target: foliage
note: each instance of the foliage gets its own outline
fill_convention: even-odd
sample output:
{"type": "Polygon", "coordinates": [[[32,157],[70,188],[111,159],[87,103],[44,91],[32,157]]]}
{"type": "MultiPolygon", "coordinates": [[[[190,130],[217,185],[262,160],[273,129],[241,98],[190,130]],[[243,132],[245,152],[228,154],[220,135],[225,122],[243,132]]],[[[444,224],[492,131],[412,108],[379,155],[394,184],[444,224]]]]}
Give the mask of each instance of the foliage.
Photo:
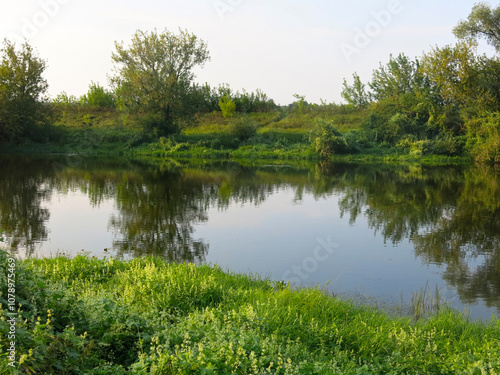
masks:
{"type": "Polygon", "coordinates": [[[107,90],[103,87],[96,83],[92,82],[89,87],[89,91],[80,98],[80,103],[85,106],[93,107],[98,108],[115,108],[115,98],[113,93],[107,90]]]}
{"type": "Polygon", "coordinates": [[[47,64],[37,56],[31,46],[26,41],[17,51],[14,44],[5,40],[0,53],[0,141],[16,140],[22,137],[38,140],[43,139],[43,129],[50,123],[52,115],[48,106],[43,103],[48,86],[43,76],[47,64]]]}
{"type": "Polygon", "coordinates": [[[229,127],[229,131],[231,135],[243,142],[243,141],[247,140],[256,135],[257,131],[257,124],[253,121],[247,117],[243,117],[239,119],[232,122],[229,127]]]}
{"type": "Polygon", "coordinates": [[[305,96],[297,94],[292,95],[296,98],[296,100],[292,105],[297,111],[299,113],[303,113],[308,105],[307,101],[305,100],[305,96]]]}
{"type": "Polygon", "coordinates": [[[494,163],[500,164],[500,112],[497,112],[486,115],[488,116],[473,118],[466,122],[467,132],[467,148],[471,156],[476,162],[489,164],[494,163]]]}
{"type": "Polygon", "coordinates": [[[436,47],[430,52],[424,55],[422,68],[425,73],[431,80],[437,84],[440,89],[440,94],[445,101],[462,105],[486,104],[489,99],[484,89],[485,80],[481,74],[481,67],[483,64],[483,58],[477,56],[477,44],[469,41],[458,42],[455,46],[436,47]]]}
{"type": "MultiPolygon", "coordinates": [[[[120,110],[114,120],[106,122],[110,133],[128,128],[129,140],[124,148],[116,143],[104,147],[120,152],[139,146],[138,153],[148,152],[141,144],[152,138],[169,137],[175,145],[184,144],[180,149],[157,149],[156,143],[149,148],[155,154],[171,153],[196,156],[225,157],[235,154],[235,149],[242,146],[241,154],[255,156],[260,152],[267,157],[274,150],[277,155],[302,154],[309,159],[311,150],[316,150],[316,157],[349,153],[361,153],[379,156],[392,150],[399,158],[402,151],[412,158],[428,155],[460,156],[466,154],[478,162],[498,163],[497,152],[498,136],[496,115],[500,110],[500,58],[478,54],[476,39],[483,37],[498,49],[498,21],[500,8],[480,3],[473,8],[468,20],[460,22],[454,31],[461,40],[454,45],[435,47],[421,57],[412,59],[403,54],[390,55],[388,62],[374,70],[370,82],[363,83],[355,72],[352,85],[345,80],[341,94],[347,105],[307,103],[305,96],[294,94],[294,103],[279,107],[262,90],[234,92],[226,83],[213,88],[206,84],[194,83],[194,69],[210,60],[206,43],[182,29],[177,33],[136,31],[129,46],[117,43],[113,58],[115,74],[112,78],[113,93],[93,82],[79,104],[63,91],[50,105],[42,104],[46,83],[41,76],[46,64],[35,56],[28,45],[19,53],[6,41],[1,75],[8,76],[7,71],[17,64],[26,67],[15,71],[18,76],[40,77],[34,84],[39,90],[33,95],[9,94],[16,86],[12,84],[0,86],[0,140],[26,142],[20,148],[33,148],[28,139],[56,142],[47,146],[51,150],[74,144],[81,127],[86,127],[84,139],[95,139],[101,132],[106,133],[100,139],[117,139],[122,137],[106,134],[107,130],[91,130],[102,125],[99,112],[108,114],[115,104],[120,110]],[[52,109],[63,116],[56,129],[46,126],[53,114],[52,109]],[[235,113],[245,114],[245,119],[231,119],[235,113]],[[329,122],[335,126],[317,125],[323,121],[329,122]],[[136,127],[142,128],[143,134],[138,136],[136,127]]],[[[79,148],[95,152],[104,144],[98,139],[95,147],[79,148]]]]}
{"type": "Polygon", "coordinates": [[[500,52],[500,6],[493,8],[487,3],[480,2],[474,5],[472,10],[467,20],[462,20],[453,30],[455,36],[461,39],[476,39],[483,38],[497,50],[497,52],[500,52]]]}
{"type": "Polygon", "coordinates": [[[423,56],[422,61],[416,60],[412,61],[402,54],[395,58],[391,56],[389,62],[375,70],[369,86],[371,90],[367,92],[356,73],[354,86],[348,86],[344,80],[344,99],[354,105],[360,105],[365,97],[376,99],[370,105],[368,114],[363,123],[362,130],[367,139],[380,145],[397,145],[399,149],[415,157],[430,154],[453,156],[462,154],[465,144],[463,136],[467,138],[467,150],[476,161],[492,162],[496,160],[496,145],[499,141],[495,126],[488,119],[483,127],[484,119],[500,110],[500,60],[478,55],[476,41],[466,40],[453,46],[437,47],[423,56]]]}
{"type": "Polygon", "coordinates": [[[311,139],[314,145],[316,152],[325,157],[330,157],[335,154],[345,154],[353,152],[353,148],[348,143],[345,137],[337,130],[332,122],[323,119],[319,119],[316,121],[316,125],[311,135],[311,139]]]}
{"type": "Polygon", "coordinates": [[[224,95],[219,99],[219,103],[218,103],[223,115],[223,117],[231,117],[234,115],[236,108],[236,104],[231,98],[226,95],[224,95]]]}
{"type": "Polygon", "coordinates": [[[54,98],[53,101],[54,104],[67,107],[68,106],[74,105],[78,104],[78,99],[73,95],[69,95],[64,91],[63,91],[54,98]]]}
{"type": "Polygon", "coordinates": [[[426,82],[419,69],[420,64],[418,60],[412,62],[405,54],[400,54],[395,58],[391,55],[388,63],[384,67],[381,63],[379,68],[374,70],[372,80],[369,85],[373,93],[373,97],[378,100],[401,97],[405,94],[411,93],[415,94],[420,91],[425,87],[426,82]]]}
{"type": "Polygon", "coordinates": [[[276,109],[276,105],[273,100],[268,97],[262,90],[258,89],[254,92],[248,93],[243,89],[241,93],[236,91],[234,98],[236,104],[236,108],[238,112],[246,113],[257,112],[268,112],[272,111],[276,109]]]}
{"type": "Polygon", "coordinates": [[[359,108],[363,108],[367,106],[370,102],[370,94],[366,93],[365,85],[361,81],[359,76],[355,72],[353,75],[354,82],[352,86],[348,85],[346,80],[344,79],[343,85],[343,89],[341,95],[348,103],[353,105],[359,108]]]}
{"type": "Polygon", "coordinates": [[[178,127],[176,123],[181,117],[192,114],[192,108],[188,107],[189,100],[187,99],[194,76],[193,67],[202,66],[210,59],[206,44],[194,35],[180,29],[178,34],[174,34],[166,30],[162,33],[137,31],[132,38],[131,46],[127,48],[122,44],[115,43],[116,51],[112,56],[115,67],[115,76],[111,79],[123,108],[143,113],[146,117],[144,124],[146,131],[155,131],[157,136],[166,136],[178,132],[178,127]]]}

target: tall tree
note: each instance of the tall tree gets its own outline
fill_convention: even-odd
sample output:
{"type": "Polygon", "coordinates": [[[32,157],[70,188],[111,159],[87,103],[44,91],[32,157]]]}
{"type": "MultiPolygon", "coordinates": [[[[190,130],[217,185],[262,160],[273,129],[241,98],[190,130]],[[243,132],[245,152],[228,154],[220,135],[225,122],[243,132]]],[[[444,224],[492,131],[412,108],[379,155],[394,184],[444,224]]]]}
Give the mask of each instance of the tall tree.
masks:
{"type": "Polygon", "coordinates": [[[174,34],[166,30],[162,33],[137,31],[132,38],[131,44],[128,48],[119,43],[115,43],[116,51],[112,56],[115,67],[115,76],[111,78],[111,82],[116,88],[121,101],[122,107],[138,111],[143,114],[144,126],[145,130],[152,130],[159,136],[168,135],[177,132],[176,120],[188,111],[186,98],[194,77],[193,68],[197,66],[203,66],[210,58],[206,43],[187,31],[179,28],[179,34],[174,34]]]}
{"type": "Polygon", "coordinates": [[[46,67],[46,63],[36,55],[32,47],[26,41],[18,51],[14,44],[4,39],[3,47],[0,51],[0,140],[6,141],[15,140],[20,137],[36,137],[40,126],[47,124],[49,120],[47,107],[43,102],[48,85],[42,74],[46,67]]]}
{"type": "Polygon", "coordinates": [[[446,101],[462,106],[468,105],[473,106],[490,103],[492,99],[492,94],[485,89],[492,84],[490,72],[495,69],[496,64],[485,57],[477,54],[477,43],[473,41],[461,41],[454,46],[436,47],[430,52],[424,55],[423,60],[422,69],[429,78],[439,86],[441,94],[446,101]]]}
{"type": "Polygon", "coordinates": [[[388,63],[384,67],[381,63],[379,69],[373,71],[373,75],[372,80],[369,85],[373,92],[374,97],[378,100],[394,97],[398,97],[404,94],[418,92],[423,82],[423,77],[420,73],[419,68],[419,60],[413,61],[403,54],[400,54],[395,58],[391,55],[388,63]]]}
{"type": "Polygon", "coordinates": [[[453,30],[454,34],[460,39],[474,39],[483,38],[496,49],[496,51],[500,53],[500,5],[493,9],[489,4],[483,3],[475,4],[467,20],[462,20],[453,30]]]}
{"type": "Polygon", "coordinates": [[[358,74],[354,72],[353,77],[354,82],[351,87],[347,82],[345,78],[343,84],[343,89],[341,93],[342,98],[346,100],[350,104],[357,106],[359,108],[363,108],[367,106],[370,102],[370,93],[367,92],[365,88],[365,84],[362,83],[358,74]]]}

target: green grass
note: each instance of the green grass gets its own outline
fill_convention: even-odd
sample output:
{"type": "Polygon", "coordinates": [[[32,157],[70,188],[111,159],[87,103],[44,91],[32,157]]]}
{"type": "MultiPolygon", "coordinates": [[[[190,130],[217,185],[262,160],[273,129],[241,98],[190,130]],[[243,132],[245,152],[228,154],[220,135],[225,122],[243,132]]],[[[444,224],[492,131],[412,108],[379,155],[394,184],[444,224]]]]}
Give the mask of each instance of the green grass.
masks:
{"type": "MultiPolygon", "coordinates": [[[[236,159],[319,160],[323,158],[315,151],[310,138],[316,119],[323,118],[333,120],[337,129],[354,137],[360,137],[358,131],[367,115],[367,111],[349,107],[335,106],[313,106],[303,113],[295,111],[277,110],[273,112],[262,113],[237,114],[232,118],[224,118],[220,112],[214,112],[197,116],[191,121],[185,124],[180,134],[167,138],[158,139],[151,136],[144,135],[136,116],[123,114],[115,110],[92,108],[81,106],[58,107],[59,119],[46,133],[46,140],[40,143],[26,140],[13,144],[2,144],[0,151],[15,153],[52,153],[102,155],[123,155],[131,157],[171,158],[236,159]],[[232,130],[231,124],[238,120],[242,115],[256,127],[256,132],[248,139],[239,139],[232,130]]],[[[361,137],[361,152],[345,155],[335,155],[331,158],[335,161],[356,162],[412,163],[416,162],[428,164],[466,163],[470,162],[470,158],[435,155],[414,155],[394,146],[372,144],[361,137]]]]}
{"type": "MultiPolygon", "coordinates": [[[[216,267],[187,264],[169,264],[159,258],[138,258],[128,262],[79,256],[75,258],[30,259],[18,264],[16,293],[21,304],[18,312],[16,344],[22,362],[18,367],[19,373],[56,374],[328,374],[496,374],[500,371],[500,319],[488,323],[474,322],[445,308],[428,319],[395,318],[373,308],[359,306],[312,289],[292,290],[282,283],[276,283],[250,276],[227,273],[216,267]]],[[[8,328],[3,309],[0,324],[0,352],[5,354],[7,342],[5,335],[8,328]]],[[[1,253],[2,298],[5,298],[6,253],[1,253]]],[[[6,355],[1,355],[0,362],[1,373],[9,373],[6,355]]]]}

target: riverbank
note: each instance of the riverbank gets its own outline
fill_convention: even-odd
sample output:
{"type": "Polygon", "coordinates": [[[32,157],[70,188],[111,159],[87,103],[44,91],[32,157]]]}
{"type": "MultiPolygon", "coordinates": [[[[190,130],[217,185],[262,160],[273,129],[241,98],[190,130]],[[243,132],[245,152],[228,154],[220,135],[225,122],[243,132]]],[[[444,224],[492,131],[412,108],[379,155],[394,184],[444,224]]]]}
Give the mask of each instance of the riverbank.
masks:
{"type": "Polygon", "coordinates": [[[14,145],[3,145],[0,152],[8,154],[73,155],[103,157],[125,157],[135,159],[147,159],[153,161],[172,159],[212,159],[240,161],[240,160],[295,161],[364,163],[414,163],[428,165],[442,165],[471,164],[471,159],[466,156],[424,155],[410,155],[394,149],[377,149],[367,150],[363,153],[344,155],[337,155],[327,158],[322,157],[314,151],[310,144],[301,143],[286,145],[245,145],[232,149],[219,148],[215,149],[202,143],[178,142],[172,140],[148,143],[135,146],[130,146],[129,142],[109,143],[102,144],[98,142],[81,143],[77,145],[66,145],[50,143],[46,144],[41,144],[30,142],[14,145]]]}
{"type": "Polygon", "coordinates": [[[433,164],[458,164],[471,163],[471,158],[464,152],[456,150],[451,155],[446,147],[459,146],[429,142],[407,142],[398,146],[391,144],[368,141],[363,130],[363,122],[368,112],[345,107],[319,108],[307,113],[277,111],[266,113],[250,113],[240,118],[225,118],[219,113],[209,113],[200,116],[182,128],[181,132],[168,138],[159,138],[144,133],[139,120],[131,116],[126,116],[114,110],[87,110],[79,106],[66,110],[59,121],[46,130],[44,139],[37,142],[27,139],[0,145],[1,153],[70,154],[104,156],[148,157],[154,159],[176,158],[225,159],[299,160],[353,162],[403,162],[433,164]],[[331,155],[323,155],[318,150],[315,141],[317,137],[317,122],[326,118],[335,125],[349,144],[349,151],[335,152],[331,155]]]}
{"type": "MultiPolygon", "coordinates": [[[[17,263],[15,293],[20,307],[16,327],[17,364],[22,373],[53,374],[141,374],[145,373],[168,374],[280,373],[285,374],[397,374],[418,373],[425,374],[498,373],[500,369],[500,319],[486,323],[469,321],[466,317],[446,309],[424,320],[415,321],[410,318],[394,317],[375,309],[325,295],[319,290],[291,290],[286,285],[250,276],[223,272],[220,268],[190,264],[169,264],[158,258],[137,258],[128,262],[79,256],[75,258],[31,259],[17,263]]],[[[6,299],[5,278],[8,266],[7,253],[1,252],[2,299],[6,299]]],[[[8,332],[6,310],[2,310],[1,333],[8,332]]],[[[7,351],[8,340],[2,335],[1,345],[2,354],[7,351]]],[[[1,356],[2,374],[7,370],[7,356],[1,356]]]]}

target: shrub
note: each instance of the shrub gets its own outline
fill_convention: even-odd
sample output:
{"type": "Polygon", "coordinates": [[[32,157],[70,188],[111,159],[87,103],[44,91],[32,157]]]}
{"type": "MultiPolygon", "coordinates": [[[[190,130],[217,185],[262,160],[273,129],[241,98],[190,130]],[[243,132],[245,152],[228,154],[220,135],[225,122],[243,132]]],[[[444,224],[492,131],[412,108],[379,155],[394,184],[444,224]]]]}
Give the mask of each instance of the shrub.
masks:
{"type": "Polygon", "coordinates": [[[145,134],[150,134],[156,137],[167,137],[174,134],[178,134],[180,130],[178,125],[175,123],[171,117],[167,117],[164,113],[159,112],[155,113],[151,112],[143,115],[139,120],[139,122],[142,127],[145,134]]]}
{"type": "Polygon", "coordinates": [[[332,122],[324,119],[316,119],[316,124],[311,136],[313,145],[316,152],[323,156],[330,156],[336,154],[347,154],[353,152],[353,150],[349,145],[345,137],[334,127],[332,122]]]}
{"type": "Polygon", "coordinates": [[[433,142],[429,140],[416,140],[416,137],[412,136],[408,136],[397,143],[397,148],[401,149],[407,152],[411,155],[417,157],[429,154],[431,151],[433,144],[433,142]]]}
{"type": "Polygon", "coordinates": [[[97,83],[92,82],[89,87],[89,91],[80,98],[80,104],[92,107],[105,108],[115,108],[116,104],[115,98],[112,92],[108,91],[97,83]]]}
{"type": "Polygon", "coordinates": [[[473,159],[477,162],[491,164],[493,163],[500,164],[500,112],[491,113],[484,117],[472,119],[466,122],[467,132],[467,139],[466,147],[473,159]]]}
{"type": "Polygon", "coordinates": [[[229,127],[229,131],[232,136],[236,138],[242,142],[251,138],[256,135],[257,131],[257,123],[249,118],[244,117],[231,123],[229,127]]]}
{"type": "Polygon", "coordinates": [[[61,93],[56,96],[53,100],[53,103],[57,105],[63,106],[65,107],[78,104],[78,101],[76,97],[72,95],[68,95],[65,91],[62,91],[61,93]]]}
{"type": "Polygon", "coordinates": [[[432,153],[439,155],[456,156],[462,154],[465,142],[465,137],[461,136],[462,137],[454,137],[448,134],[446,135],[442,135],[437,137],[433,142],[432,149],[432,153]]]}

